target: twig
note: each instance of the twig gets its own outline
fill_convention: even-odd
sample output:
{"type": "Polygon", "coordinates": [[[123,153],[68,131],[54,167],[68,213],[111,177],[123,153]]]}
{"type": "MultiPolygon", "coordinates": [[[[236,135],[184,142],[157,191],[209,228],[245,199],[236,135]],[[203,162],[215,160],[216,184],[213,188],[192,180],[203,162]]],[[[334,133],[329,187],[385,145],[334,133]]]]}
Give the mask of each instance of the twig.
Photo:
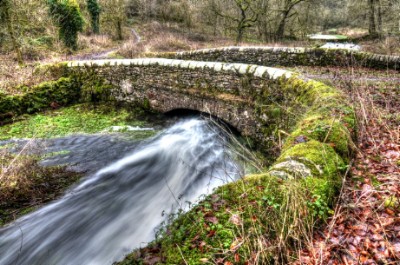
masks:
{"type": "Polygon", "coordinates": [[[186,265],[188,265],[187,261],[186,261],[180,248],[178,244],[176,244],[177,247],[179,251],[182,258],[186,265]]]}

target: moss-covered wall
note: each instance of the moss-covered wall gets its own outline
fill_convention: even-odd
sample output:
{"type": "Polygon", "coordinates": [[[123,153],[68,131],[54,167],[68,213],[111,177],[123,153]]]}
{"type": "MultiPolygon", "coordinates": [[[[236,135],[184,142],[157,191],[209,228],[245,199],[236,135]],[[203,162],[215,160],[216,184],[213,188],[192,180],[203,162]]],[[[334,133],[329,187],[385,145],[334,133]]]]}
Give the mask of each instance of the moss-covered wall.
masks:
{"type": "Polygon", "coordinates": [[[268,66],[294,66],[298,65],[313,66],[361,66],[379,69],[391,69],[400,70],[400,56],[395,56],[381,55],[363,52],[345,50],[341,49],[302,48],[263,47],[228,47],[221,48],[198,50],[188,52],[166,53],[161,53],[145,54],[145,57],[160,57],[164,58],[188,60],[211,61],[242,63],[247,63],[268,66]]]}
{"type": "Polygon", "coordinates": [[[80,100],[81,84],[74,78],[67,77],[54,81],[44,82],[39,85],[28,88],[29,87],[20,87],[19,89],[26,92],[22,93],[19,95],[9,95],[0,93],[0,125],[1,125],[10,121],[17,116],[26,113],[32,113],[53,107],[54,108],[71,104],[80,100]]]}

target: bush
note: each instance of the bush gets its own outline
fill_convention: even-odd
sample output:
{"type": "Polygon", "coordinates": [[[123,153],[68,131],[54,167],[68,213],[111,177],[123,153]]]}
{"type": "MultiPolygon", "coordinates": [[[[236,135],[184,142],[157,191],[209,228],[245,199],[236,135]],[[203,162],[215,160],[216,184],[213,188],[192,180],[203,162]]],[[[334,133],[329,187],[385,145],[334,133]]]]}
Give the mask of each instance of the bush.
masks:
{"type": "Polygon", "coordinates": [[[101,9],[99,5],[97,0],[87,0],[87,8],[89,12],[91,19],[91,24],[93,32],[93,33],[98,34],[99,34],[100,30],[99,31],[100,15],[101,9]]]}
{"type": "Polygon", "coordinates": [[[83,31],[84,20],[81,14],[79,6],[76,0],[47,0],[50,8],[50,14],[55,22],[59,28],[59,35],[60,39],[64,42],[65,46],[73,50],[77,50],[77,46],[78,32],[83,31]]]}

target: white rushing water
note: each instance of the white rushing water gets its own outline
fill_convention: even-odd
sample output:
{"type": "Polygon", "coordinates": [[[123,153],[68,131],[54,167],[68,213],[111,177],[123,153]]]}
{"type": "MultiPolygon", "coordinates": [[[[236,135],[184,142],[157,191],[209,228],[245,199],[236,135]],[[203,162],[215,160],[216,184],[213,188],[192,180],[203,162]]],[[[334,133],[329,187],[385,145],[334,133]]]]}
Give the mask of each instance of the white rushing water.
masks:
{"type": "Polygon", "coordinates": [[[208,121],[193,119],[178,123],[124,157],[88,177],[81,183],[62,198],[20,219],[0,230],[0,264],[55,265],[69,264],[73,265],[110,264],[119,260],[130,251],[154,239],[155,228],[163,221],[163,213],[169,213],[184,205],[186,201],[194,201],[199,195],[209,193],[213,188],[238,178],[241,174],[241,170],[231,158],[226,142],[218,130],[210,128],[208,121]]]}

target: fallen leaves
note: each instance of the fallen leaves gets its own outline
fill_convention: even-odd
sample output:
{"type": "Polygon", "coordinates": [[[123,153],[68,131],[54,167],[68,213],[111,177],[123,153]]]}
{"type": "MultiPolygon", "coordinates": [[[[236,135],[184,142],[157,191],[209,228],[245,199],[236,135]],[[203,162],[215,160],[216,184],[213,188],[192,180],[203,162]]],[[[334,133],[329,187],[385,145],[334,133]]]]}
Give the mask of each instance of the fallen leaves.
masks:
{"type": "Polygon", "coordinates": [[[204,219],[205,221],[211,223],[216,224],[218,223],[218,219],[214,216],[210,215],[212,216],[208,215],[210,216],[205,216],[204,219]]]}
{"type": "MultiPolygon", "coordinates": [[[[393,121],[391,113],[400,113],[400,102],[399,97],[389,97],[378,89],[375,88],[375,83],[367,87],[363,86],[362,82],[353,81],[354,90],[360,89],[364,92],[361,104],[368,104],[373,101],[372,106],[366,105],[368,114],[363,113],[363,122],[360,136],[359,151],[356,156],[354,165],[351,171],[351,178],[346,182],[337,212],[324,231],[318,231],[310,247],[302,251],[298,261],[294,264],[318,264],[337,265],[346,264],[350,265],[354,264],[400,264],[400,127],[399,122],[393,121]]],[[[389,92],[394,89],[398,90],[398,86],[386,87],[389,92]]],[[[338,87],[345,83],[337,82],[338,87]]]]}

